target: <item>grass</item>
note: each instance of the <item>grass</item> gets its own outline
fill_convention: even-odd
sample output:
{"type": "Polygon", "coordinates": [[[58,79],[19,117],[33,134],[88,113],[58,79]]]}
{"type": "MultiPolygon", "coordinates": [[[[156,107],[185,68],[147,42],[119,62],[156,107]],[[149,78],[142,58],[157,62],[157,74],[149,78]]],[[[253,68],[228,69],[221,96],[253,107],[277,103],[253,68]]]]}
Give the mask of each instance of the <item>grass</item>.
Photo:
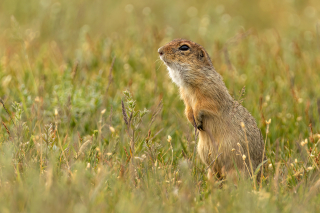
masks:
{"type": "Polygon", "coordinates": [[[301,1],[241,1],[227,0],[222,2],[204,1],[140,1],[135,3],[127,1],[77,1],[31,0],[26,2],[7,0],[1,0],[0,5],[0,96],[2,101],[0,109],[0,212],[97,212],[318,212],[320,199],[319,188],[320,142],[320,56],[320,27],[319,22],[320,4],[317,0],[301,1]],[[237,186],[227,179],[221,189],[219,181],[207,181],[205,167],[195,153],[196,137],[193,127],[184,116],[184,106],[179,97],[178,89],[169,79],[166,68],[158,59],[157,49],[168,41],[180,37],[190,39],[204,46],[211,57],[216,70],[222,75],[231,94],[245,106],[256,119],[266,141],[265,154],[268,160],[263,174],[262,185],[254,189],[254,183],[251,179],[238,181],[237,186]]]}

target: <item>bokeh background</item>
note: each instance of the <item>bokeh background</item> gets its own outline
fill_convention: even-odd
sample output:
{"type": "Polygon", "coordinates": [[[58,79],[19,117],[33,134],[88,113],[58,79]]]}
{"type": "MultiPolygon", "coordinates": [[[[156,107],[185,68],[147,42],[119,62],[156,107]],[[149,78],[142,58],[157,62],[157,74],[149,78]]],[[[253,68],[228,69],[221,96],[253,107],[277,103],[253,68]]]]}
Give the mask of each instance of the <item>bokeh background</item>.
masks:
{"type": "Polygon", "coordinates": [[[305,212],[318,210],[319,158],[318,144],[320,129],[320,2],[316,0],[277,0],[174,1],[164,0],[160,1],[50,0],[32,0],[26,1],[0,0],[0,97],[4,104],[0,108],[0,153],[0,208],[1,212],[41,212],[44,208],[48,212],[85,212],[89,211],[132,212],[213,212],[244,212],[248,210],[264,212],[305,212]],[[216,69],[223,77],[232,96],[246,107],[256,119],[266,141],[267,168],[262,186],[258,192],[253,189],[252,181],[240,183],[238,189],[226,184],[225,189],[220,190],[220,184],[206,180],[206,169],[193,152],[196,142],[193,128],[184,116],[184,107],[177,88],[168,77],[167,70],[158,57],[157,49],[174,38],[186,38],[194,41],[206,48],[216,69]],[[122,100],[130,118],[130,110],[142,110],[132,114],[136,123],[128,128],[123,120],[122,100]],[[133,157],[138,163],[133,164],[136,172],[129,172],[133,157]],[[130,140],[135,142],[135,152],[130,153],[130,140]],[[150,111],[140,120],[144,108],[150,111]],[[123,94],[125,90],[130,91],[132,98],[123,94]],[[272,122],[268,128],[266,123],[270,118],[272,122]]]}

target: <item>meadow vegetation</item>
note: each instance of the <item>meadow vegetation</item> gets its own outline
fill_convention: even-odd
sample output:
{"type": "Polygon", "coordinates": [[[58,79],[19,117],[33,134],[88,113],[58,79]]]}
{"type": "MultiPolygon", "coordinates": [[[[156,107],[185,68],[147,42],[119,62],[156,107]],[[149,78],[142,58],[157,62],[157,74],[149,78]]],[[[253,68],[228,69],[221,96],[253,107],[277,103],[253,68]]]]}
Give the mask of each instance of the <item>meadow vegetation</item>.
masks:
{"type": "Polygon", "coordinates": [[[0,212],[218,212],[320,212],[320,160],[320,18],[320,4],[319,0],[253,1],[248,0],[204,1],[136,1],[70,0],[66,1],[48,0],[0,0],[0,9],[0,212]],[[197,134],[193,127],[184,116],[184,107],[177,88],[168,77],[167,70],[158,57],[157,49],[174,38],[187,38],[204,46],[211,57],[216,70],[222,75],[231,94],[245,106],[255,117],[265,139],[267,161],[264,168],[262,183],[255,188],[253,179],[240,179],[236,185],[231,181],[206,180],[207,169],[200,161],[195,150],[197,134]]]}

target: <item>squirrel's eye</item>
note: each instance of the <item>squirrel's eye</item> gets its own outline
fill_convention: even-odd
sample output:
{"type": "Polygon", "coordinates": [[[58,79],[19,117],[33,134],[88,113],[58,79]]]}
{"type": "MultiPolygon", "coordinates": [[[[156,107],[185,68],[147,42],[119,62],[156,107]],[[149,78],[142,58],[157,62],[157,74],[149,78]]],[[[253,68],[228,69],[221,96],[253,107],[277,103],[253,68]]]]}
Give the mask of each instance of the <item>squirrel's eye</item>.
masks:
{"type": "Polygon", "coordinates": [[[179,47],[179,50],[186,51],[189,49],[189,46],[185,45],[183,45],[179,47]]]}

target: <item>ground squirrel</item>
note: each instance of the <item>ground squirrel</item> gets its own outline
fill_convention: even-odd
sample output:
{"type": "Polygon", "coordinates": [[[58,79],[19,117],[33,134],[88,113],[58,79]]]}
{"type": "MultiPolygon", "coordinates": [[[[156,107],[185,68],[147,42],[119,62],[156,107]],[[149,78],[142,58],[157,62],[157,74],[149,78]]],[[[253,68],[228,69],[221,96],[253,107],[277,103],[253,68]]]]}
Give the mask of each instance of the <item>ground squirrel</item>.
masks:
{"type": "Polygon", "coordinates": [[[251,114],[230,95],[221,76],[214,68],[208,54],[202,46],[191,41],[182,39],[175,39],[157,50],[160,57],[167,67],[172,81],[180,87],[180,93],[186,107],[185,114],[189,121],[199,129],[199,140],[197,150],[202,161],[210,168],[208,175],[215,174],[219,179],[230,173],[237,176],[236,167],[240,173],[247,175],[255,171],[258,166],[262,161],[264,146],[263,138],[260,130],[251,114]],[[251,162],[252,168],[249,163],[249,157],[251,162]],[[249,155],[246,147],[249,147],[249,155]],[[221,152],[221,156],[217,157],[221,152]]]}

